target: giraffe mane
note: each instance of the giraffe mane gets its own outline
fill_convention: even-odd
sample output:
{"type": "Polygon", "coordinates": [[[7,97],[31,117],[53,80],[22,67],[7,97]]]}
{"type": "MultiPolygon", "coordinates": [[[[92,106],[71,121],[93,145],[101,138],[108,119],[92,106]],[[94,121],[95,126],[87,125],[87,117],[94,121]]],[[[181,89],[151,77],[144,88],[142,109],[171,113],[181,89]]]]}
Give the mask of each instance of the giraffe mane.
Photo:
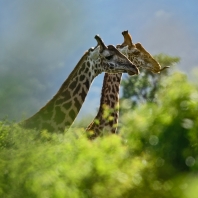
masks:
{"type": "Polygon", "coordinates": [[[61,92],[63,88],[67,86],[66,85],[70,83],[71,79],[72,80],[79,68],[85,60],[89,54],[89,51],[86,51],[85,53],[81,58],[73,70],[68,77],[64,82],[60,88],[58,92],[59,94],[60,90],[61,92]]]}
{"type": "Polygon", "coordinates": [[[58,97],[60,92],[62,92],[63,89],[68,85],[69,85],[70,81],[72,80],[76,73],[79,69],[79,68],[87,57],[89,53],[89,50],[85,52],[85,53],[81,58],[73,70],[68,77],[63,83],[58,91],[53,97],[50,101],[47,102],[45,106],[42,107],[39,111],[43,110],[44,108],[45,110],[45,107],[54,101],[58,97]]]}

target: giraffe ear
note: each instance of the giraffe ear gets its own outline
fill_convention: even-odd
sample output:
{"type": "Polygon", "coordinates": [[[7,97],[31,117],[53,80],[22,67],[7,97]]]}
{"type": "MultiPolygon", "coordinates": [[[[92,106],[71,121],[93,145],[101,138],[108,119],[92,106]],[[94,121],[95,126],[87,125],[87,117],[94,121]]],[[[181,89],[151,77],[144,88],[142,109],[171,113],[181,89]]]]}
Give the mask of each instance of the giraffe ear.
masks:
{"type": "Polygon", "coordinates": [[[95,38],[97,41],[99,47],[100,45],[100,53],[102,53],[106,48],[107,50],[107,47],[99,36],[100,35],[96,35],[95,38]]]}

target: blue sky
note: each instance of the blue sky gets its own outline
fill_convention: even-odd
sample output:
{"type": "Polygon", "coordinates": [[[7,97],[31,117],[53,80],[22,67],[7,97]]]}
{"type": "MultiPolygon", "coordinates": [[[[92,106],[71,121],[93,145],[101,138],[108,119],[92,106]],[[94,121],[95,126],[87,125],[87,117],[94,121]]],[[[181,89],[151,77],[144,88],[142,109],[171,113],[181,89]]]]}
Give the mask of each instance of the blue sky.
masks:
{"type": "MultiPolygon", "coordinates": [[[[129,30],[133,38],[133,43],[140,42],[152,54],[163,53],[174,56],[179,56],[181,59],[178,69],[190,75],[191,71],[198,66],[198,14],[197,10],[198,6],[198,0],[192,0],[185,1],[173,0],[124,0],[120,1],[110,0],[78,0],[34,0],[30,1],[22,0],[0,0],[0,41],[1,45],[0,52],[0,119],[5,115],[13,119],[17,119],[30,116],[46,103],[57,91],[86,50],[96,45],[94,37],[98,33],[106,44],[117,44],[122,43],[123,39],[121,33],[124,30],[129,30]]],[[[94,115],[99,104],[100,93],[103,79],[103,75],[99,75],[94,82],[87,97],[79,116],[90,114],[94,115]]]]}

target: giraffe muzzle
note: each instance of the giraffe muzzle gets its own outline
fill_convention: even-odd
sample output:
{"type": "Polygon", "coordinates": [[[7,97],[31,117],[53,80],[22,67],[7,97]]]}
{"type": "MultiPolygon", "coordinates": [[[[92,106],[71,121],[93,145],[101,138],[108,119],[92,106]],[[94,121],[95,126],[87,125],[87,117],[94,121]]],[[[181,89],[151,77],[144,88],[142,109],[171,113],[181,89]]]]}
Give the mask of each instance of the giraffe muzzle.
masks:
{"type": "Polygon", "coordinates": [[[125,73],[128,73],[128,75],[133,76],[134,75],[138,75],[140,73],[138,68],[134,65],[131,66],[133,67],[130,66],[128,71],[125,73]]]}

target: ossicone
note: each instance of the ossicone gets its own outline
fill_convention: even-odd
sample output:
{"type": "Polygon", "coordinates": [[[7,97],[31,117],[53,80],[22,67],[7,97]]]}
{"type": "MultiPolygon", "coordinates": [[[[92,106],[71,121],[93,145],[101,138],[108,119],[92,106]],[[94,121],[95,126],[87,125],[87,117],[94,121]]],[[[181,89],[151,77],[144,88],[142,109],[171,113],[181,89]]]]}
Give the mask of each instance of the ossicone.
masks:
{"type": "Polygon", "coordinates": [[[100,52],[103,52],[106,48],[107,50],[107,47],[102,40],[99,35],[97,35],[94,37],[97,41],[99,47],[100,45],[100,52]]]}

